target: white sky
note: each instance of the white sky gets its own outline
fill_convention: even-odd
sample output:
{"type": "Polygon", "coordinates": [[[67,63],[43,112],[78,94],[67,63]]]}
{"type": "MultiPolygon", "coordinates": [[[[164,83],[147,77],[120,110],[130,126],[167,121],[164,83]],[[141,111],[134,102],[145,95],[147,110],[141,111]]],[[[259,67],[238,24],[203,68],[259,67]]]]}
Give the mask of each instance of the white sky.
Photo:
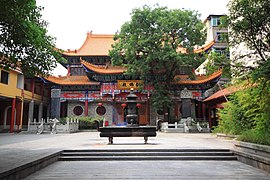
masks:
{"type": "Polygon", "coordinates": [[[64,50],[71,49],[79,49],[85,40],[87,31],[92,31],[96,34],[113,34],[118,30],[120,30],[121,25],[130,19],[130,14],[134,8],[143,6],[144,5],[153,5],[158,3],[161,6],[166,6],[171,9],[179,9],[183,8],[192,10],[196,10],[202,15],[200,19],[204,20],[209,14],[227,14],[227,10],[226,6],[229,0],[36,0],[38,6],[44,7],[44,10],[42,11],[43,19],[47,21],[49,24],[48,28],[49,34],[56,38],[56,47],[64,50]]]}

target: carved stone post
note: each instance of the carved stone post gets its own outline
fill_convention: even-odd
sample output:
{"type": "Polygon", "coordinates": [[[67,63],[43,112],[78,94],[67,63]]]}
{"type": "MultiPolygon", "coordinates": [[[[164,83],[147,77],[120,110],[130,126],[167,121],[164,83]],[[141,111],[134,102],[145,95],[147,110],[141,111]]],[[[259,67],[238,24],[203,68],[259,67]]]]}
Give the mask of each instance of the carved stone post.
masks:
{"type": "Polygon", "coordinates": [[[51,92],[51,117],[52,119],[57,118],[55,119],[60,119],[60,99],[61,89],[52,89],[51,92]]]}
{"type": "Polygon", "coordinates": [[[181,91],[180,95],[182,102],[182,107],[181,105],[182,111],[182,118],[192,117],[191,116],[191,106],[192,92],[187,89],[188,88],[183,88],[185,89],[181,91]]]}
{"type": "Polygon", "coordinates": [[[34,108],[34,102],[32,99],[29,104],[28,117],[29,121],[32,122],[33,122],[34,108]]]}
{"type": "Polygon", "coordinates": [[[39,105],[38,118],[38,122],[41,122],[43,115],[43,104],[42,101],[39,105]]]}

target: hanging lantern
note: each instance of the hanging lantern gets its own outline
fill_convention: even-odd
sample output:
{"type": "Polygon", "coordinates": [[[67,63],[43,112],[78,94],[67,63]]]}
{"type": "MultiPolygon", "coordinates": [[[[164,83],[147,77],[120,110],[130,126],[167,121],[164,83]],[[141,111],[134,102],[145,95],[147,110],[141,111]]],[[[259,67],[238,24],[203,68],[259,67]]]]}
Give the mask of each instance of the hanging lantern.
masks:
{"type": "Polygon", "coordinates": [[[103,104],[102,103],[98,103],[98,105],[100,108],[103,104]]]}
{"type": "Polygon", "coordinates": [[[124,108],[128,105],[124,103],[120,105],[123,107],[121,108],[124,108]]]}
{"type": "Polygon", "coordinates": [[[139,104],[138,102],[136,105],[137,108],[140,108],[141,106],[140,102],[139,104]]]}

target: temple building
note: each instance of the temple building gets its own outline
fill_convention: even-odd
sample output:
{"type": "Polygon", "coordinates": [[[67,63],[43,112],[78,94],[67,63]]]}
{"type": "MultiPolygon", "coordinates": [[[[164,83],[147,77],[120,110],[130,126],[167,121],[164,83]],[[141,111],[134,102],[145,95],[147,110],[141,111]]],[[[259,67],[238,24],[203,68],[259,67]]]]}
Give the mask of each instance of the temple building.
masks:
{"type": "MultiPolygon", "coordinates": [[[[176,122],[184,118],[191,117],[197,121],[208,120],[209,114],[216,109],[209,106],[209,104],[202,101],[210,96],[209,90],[215,86],[217,82],[221,79],[222,71],[220,70],[210,75],[206,76],[202,65],[202,70],[197,69],[199,73],[194,74],[194,78],[190,79],[189,75],[192,69],[186,68],[179,69],[179,73],[175,78],[172,88],[173,95],[172,99],[173,103],[173,107],[169,112],[161,111],[156,112],[151,105],[151,99],[153,87],[144,85],[144,83],[139,77],[133,78],[125,74],[126,68],[119,66],[112,66],[108,54],[112,47],[111,46],[114,42],[113,35],[95,34],[88,32],[85,40],[80,49],[61,51],[63,57],[66,61],[61,63],[67,70],[66,76],[32,77],[25,77],[19,69],[11,69],[8,71],[0,68],[0,132],[13,132],[27,129],[29,122],[42,121],[40,119],[85,116],[89,116],[95,118],[101,118],[110,125],[122,125],[126,124],[126,97],[129,93],[130,89],[133,88],[138,98],[139,125],[156,125],[157,120],[163,120],[171,122],[176,122]]],[[[220,33],[226,33],[225,30],[221,30],[217,28],[219,22],[218,15],[210,15],[204,22],[209,25],[207,35],[208,39],[205,45],[194,50],[195,53],[208,52],[214,49],[223,53],[227,45],[219,37],[220,33]]]]}
{"type": "Polygon", "coordinates": [[[207,117],[210,127],[219,125],[218,124],[219,117],[218,113],[218,109],[222,109],[224,108],[223,103],[224,103],[228,102],[229,96],[234,93],[240,90],[241,88],[233,86],[229,86],[229,87],[222,89],[218,91],[212,95],[207,98],[203,100],[203,103],[207,105],[206,106],[208,110],[207,117]]]}
{"type": "MultiPolygon", "coordinates": [[[[27,129],[29,121],[37,121],[42,118],[46,118],[50,116],[50,92],[51,86],[45,83],[42,79],[38,77],[30,78],[25,77],[21,71],[17,68],[12,68],[8,71],[4,69],[0,68],[0,132],[18,132],[23,129],[27,129]]],[[[2,56],[1,61],[7,61],[9,60],[2,56]]]]}
{"type": "MultiPolygon", "coordinates": [[[[178,121],[182,118],[191,117],[195,119],[202,119],[205,115],[205,108],[202,102],[205,97],[205,91],[213,87],[222,75],[221,69],[210,76],[200,75],[196,76],[194,81],[189,78],[187,70],[184,69],[174,78],[178,80],[173,83],[173,89],[174,95],[173,100],[174,108],[169,112],[157,112],[151,107],[150,102],[153,87],[146,86],[140,91],[139,86],[144,84],[141,80],[132,78],[125,74],[126,68],[119,66],[114,66],[110,65],[110,58],[108,54],[112,44],[114,43],[112,35],[93,34],[89,32],[83,44],[79,49],[73,50],[63,51],[62,55],[67,61],[63,64],[68,70],[67,76],[55,77],[51,76],[45,79],[46,82],[52,84],[51,101],[51,116],[58,118],[62,117],[81,116],[101,117],[111,125],[121,125],[126,123],[125,114],[126,97],[130,89],[134,89],[139,100],[139,125],[148,125],[146,124],[156,125],[157,119],[166,119],[170,121],[178,121]]],[[[202,47],[195,50],[194,52],[199,53],[208,49],[214,44],[212,42],[202,47]]]]}

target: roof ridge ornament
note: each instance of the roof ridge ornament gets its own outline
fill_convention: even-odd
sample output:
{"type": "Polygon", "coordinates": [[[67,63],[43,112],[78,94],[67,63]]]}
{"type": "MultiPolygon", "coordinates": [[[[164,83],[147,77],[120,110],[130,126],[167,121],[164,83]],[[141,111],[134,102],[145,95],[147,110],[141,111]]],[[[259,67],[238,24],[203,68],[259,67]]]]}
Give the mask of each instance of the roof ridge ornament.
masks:
{"type": "Polygon", "coordinates": [[[87,36],[92,35],[92,31],[93,33],[92,29],[91,31],[87,31],[87,36]]]}

